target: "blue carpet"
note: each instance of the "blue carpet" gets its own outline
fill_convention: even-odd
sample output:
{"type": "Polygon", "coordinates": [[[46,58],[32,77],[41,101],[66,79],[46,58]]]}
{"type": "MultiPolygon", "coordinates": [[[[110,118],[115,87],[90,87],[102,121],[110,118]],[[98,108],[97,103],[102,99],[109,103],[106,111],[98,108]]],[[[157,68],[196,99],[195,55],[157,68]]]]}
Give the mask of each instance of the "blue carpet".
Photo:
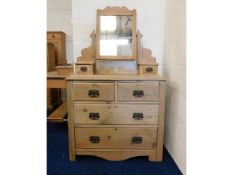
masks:
{"type": "Polygon", "coordinates": [[[108,161],[97,157],[91,156],[78,156],[77,160],[74,162],[69,161],[68,143],[67,124],[65,123],[48,123],[47,128],[47,175],[182,175],[182,174],[168,152],[164,148],[164,155],[163,162],[156,163],[148,161],[148,157],[137,157],[133,158],[123,161],[108,161]]]}

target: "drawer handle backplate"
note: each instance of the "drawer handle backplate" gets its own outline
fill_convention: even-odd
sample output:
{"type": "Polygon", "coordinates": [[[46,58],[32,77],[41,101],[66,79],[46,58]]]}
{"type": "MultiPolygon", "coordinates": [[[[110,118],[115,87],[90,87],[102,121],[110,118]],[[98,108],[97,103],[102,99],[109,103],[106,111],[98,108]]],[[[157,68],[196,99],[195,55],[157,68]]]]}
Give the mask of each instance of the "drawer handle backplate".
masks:
{"type": "Polygon", "coordinates": [[[147,67],[146,70],[146,72],[152,72],[153,70],[153,68],[151,67],[147,67]]]}
{"type": "Polygon", "coordinates": [[[142,120],[143,118],[143,113],[133,113],[133,119],[136,120],[142,120]]]}
{"type": "Polygon", "coordinates": [[[98,120],[99,118],[99,113],[89,113],[89,119],[92,120],[98,120]]]}
{"type": "Polygon", "coordinates": [[[134,90],[133,92],[133,96],[136,97],[140,97],[144,96],[144,91],[142,90],[134,90]]]}
{"type": "Polygon", "coordinates": [[[89,96],[92,97],[98,97],[100,95],[98,90],[89,90],[88,93],[89,96]]]}
{"type": "Polygon", "coordinates": [[[89,139],[90,142],[96,144],[100,142],[100,137],[98,136],[90,136],[89,139]]]}
{"type": "Polygon", "coordinates": [[[132,143],[135,144],[141,144],[143,140],[142,137],[138,137],[134,136],[136,137],[132,137],[132,143]]]}
{"type": "Polygon", "coordinates": [[[80,70],[83,72],[87,72],[87,67],[80,67],[80,70]]]}

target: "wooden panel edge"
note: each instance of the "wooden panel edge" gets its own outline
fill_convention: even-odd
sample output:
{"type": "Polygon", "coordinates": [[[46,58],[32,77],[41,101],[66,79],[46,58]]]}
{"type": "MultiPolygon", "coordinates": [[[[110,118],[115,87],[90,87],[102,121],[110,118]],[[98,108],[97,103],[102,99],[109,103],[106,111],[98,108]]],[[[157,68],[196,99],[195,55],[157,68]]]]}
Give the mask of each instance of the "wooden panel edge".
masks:
{"type": "Polygon", "coordinates": [[[161,80],[160,85],[160,101],[159,114],[158,123],[157,140],[157,157],[156,159],[160,161],[162,161],[163,153],[163,145],[164,129],[164,118],[165,104],[165,100],[166,86],[166,82],[162,82],[161,80]]]}
{"type": "Polygon", "coordinates": [[[72,94],[73,88],[72,84],[73,82],[71,81],[67,83],[67,101],[68,117],[68,131],[69,147],[69,155],[70,161],[75,161],[75,139],[74,132],[73,115],[73,92],[72,94]]]}

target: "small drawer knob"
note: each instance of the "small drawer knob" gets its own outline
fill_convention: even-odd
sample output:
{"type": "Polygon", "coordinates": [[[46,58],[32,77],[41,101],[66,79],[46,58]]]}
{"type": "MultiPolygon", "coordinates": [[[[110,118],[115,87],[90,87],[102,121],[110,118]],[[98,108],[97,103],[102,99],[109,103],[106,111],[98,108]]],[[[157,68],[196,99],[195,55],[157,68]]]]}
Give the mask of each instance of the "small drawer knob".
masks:
{"type": "Polygon", "coordinates": [[[100,142],[100,137],[98,136],[90,136],[89,139],[90,142],[96,144],[100,142]]]}
{"type": "Polygon", "coordinates": [[[136,97],[140,97],[144,96],[144,91],[142,90],[134,90],[133,92],[133,96],[136,97]]]}
{"type": "Polygon", "coordinates": [[[142,120],[143,118],[143,113],[133,113],[133,119],[136,120],[142,120]]]}
{"type": "Polygon", "coordinates": [[[134,136],[136,137],[132,137],[132,143],[135,144],[141,144],[143,140],[142,137],[138,137],[134,136]]]}
{"type": "Polygon", "coordinates": [[[80,68],[81,72],[87,72],[87,67],[82,67],[80,68]]]}
{"type": "Polygon", "coordinates": [[[99,113],[89,113],[89,119],[92,120],[98,120],[99,118],[99,113]]]}
{"type": "Polygon", "coordinates": [[[153,70],[153,68],[151,67],[147,67],[146,70],[146,72],[152,72],[153,70]]]}
{"type": "Polygon", "coordinates": [[[100,95],[98,90],[89,90],[88,93],[89,96],[92,97],[98,97],[100,95]]]}

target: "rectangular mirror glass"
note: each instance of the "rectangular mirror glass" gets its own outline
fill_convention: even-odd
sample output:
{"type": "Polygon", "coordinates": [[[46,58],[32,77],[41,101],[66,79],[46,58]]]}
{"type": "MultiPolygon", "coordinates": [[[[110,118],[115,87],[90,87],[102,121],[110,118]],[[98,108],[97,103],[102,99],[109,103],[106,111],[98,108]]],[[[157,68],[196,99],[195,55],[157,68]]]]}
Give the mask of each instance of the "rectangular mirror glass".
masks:
{"type": "Polygon", "coordinates": [[[100,47],[100,56],[132,56],[132,16],[127,16],[119,15],[117,16],[100,16],[100,39],[99,43],[100,47]]]}

